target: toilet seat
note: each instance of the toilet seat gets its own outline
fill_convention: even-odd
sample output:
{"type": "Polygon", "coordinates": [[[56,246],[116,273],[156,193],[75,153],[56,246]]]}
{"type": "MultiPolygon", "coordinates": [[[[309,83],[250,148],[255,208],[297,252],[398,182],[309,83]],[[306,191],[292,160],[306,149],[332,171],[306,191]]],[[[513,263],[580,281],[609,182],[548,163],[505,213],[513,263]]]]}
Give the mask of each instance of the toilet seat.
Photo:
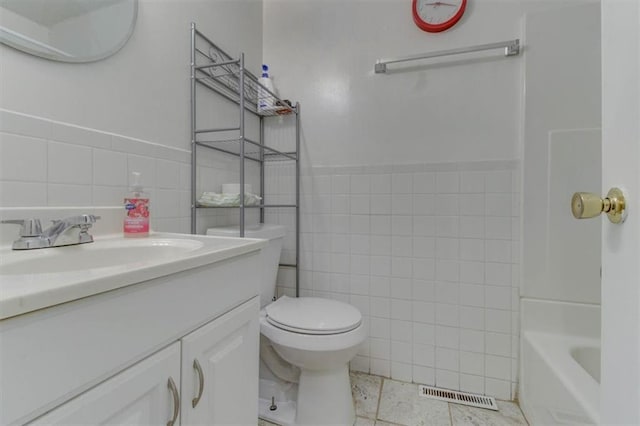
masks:
{"type": "Polygon", "coordinates": [[[359,327],[362,321],[362,316],[358,309],[348,304],[335,300],[311,297],[292,298],[283,296],[265,308],[266,320],[275,327],[294,333],[313,335],[332,335],[346,333],[359,327]]]}
{"type": "Polygon", "coordinates": [[[361,322],[359,326],[352,330],[344,333],[323,335],[317,335],[302,333],[288,331],[269,322],[264,308],[260,314],[260,332],[272,342],[278,344],[297,348],[303,350],[322,352],[337,350],[341,350],[352,345],[359,345],[366,337],[368,333],[368,328],[365,322],[361,322]]]}

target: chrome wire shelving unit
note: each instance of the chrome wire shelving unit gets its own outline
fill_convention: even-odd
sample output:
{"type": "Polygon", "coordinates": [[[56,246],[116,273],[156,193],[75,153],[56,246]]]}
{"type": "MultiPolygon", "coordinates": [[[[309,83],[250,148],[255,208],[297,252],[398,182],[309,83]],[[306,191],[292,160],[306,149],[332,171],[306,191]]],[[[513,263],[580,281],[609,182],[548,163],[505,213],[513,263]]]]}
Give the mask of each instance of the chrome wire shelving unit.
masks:
{"type": "Polygon", "coordinates": [[[296,268],[296,295],[299,295],[300,233],[300,104],[291,105],[280,99],[271,91],[259,83],[259,79],[245,68],[245,60],[243,52],[236,59],[220,48],[196,28],[196,24],[191,23],[191,163],[191,231],[194,235],[197,231],[197,210],[207,208],[239,209],[240,238],[245,236],[245,209],[260,209],[260,222],[264,223],[265,209],[274,208],[286,208],[295,209],[295,264],[280,264],[281,267],[296,268]],[[239,158],[239,173],[240,193],[238,206],[200,206],[197,201],[196,176],[198,152],[200,148],[215,150],[239,158]],[[238,124],[226,127],[199,128],[196,117],[198,87],[212,91],[238,105],[238,124]],[[270,204],[265,202],[265,162],[282,161],[295,162],[295,204],[270,204]],[[285,115],[295,115],[295,149],[291,151],[281,151],[265,144],[264,120],[285,115]],[[245,205],[245,161],[258,162],[260,169],[260,194],[262,205],[245,205]],[[253,140],[246,137],[246,112],[259,118],[259,140],[253,140]],[[261,110],[257,107],[262,99],[274,107],[267,110],[261,110]]]}

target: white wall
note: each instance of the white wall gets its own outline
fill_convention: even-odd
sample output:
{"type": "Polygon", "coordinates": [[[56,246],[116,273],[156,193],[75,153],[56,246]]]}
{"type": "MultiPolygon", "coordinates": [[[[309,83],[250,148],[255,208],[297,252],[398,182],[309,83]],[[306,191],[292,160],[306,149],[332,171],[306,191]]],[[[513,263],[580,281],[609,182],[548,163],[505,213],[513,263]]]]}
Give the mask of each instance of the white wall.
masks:
{"type": "MultiPolygon", "coordinates": [[[[521,57],[505,58],[500,50],[468,57],[432,61],[430,66],[415,66],[378,76],[372,71],[376,59],[520,38],[523,1],[484,0],[471,2],[462,22],[452,30],[441,34],[425,34],[412,23],[410,3],[387,0],[368,2],[363,1],[267,0],[264,9],[264,57],[282,97],[302,102],[303,179],[301,293],[346,300],[359,308],[370,325],[370,334],[351,367],[398,379],[510,398],[516,389],[518,348],[519,204],[520,112],[522,90],[521,57]]],[[[281,292],[291,292],[293,283],[285,272],[280,275],[281,292]]],[[[388,69],[396,70],[407,67],[399,64],[388,69]]]]}
{"type": "MultiPolygon", "coordinates": [[[[457,27],[442,34],[425,34],[413,24],[408,1],[267,0],[264,9],[264,57],[282,97],[301,101],[303,154],[307,175],[303,180],[301,285],[303,292],[351,301],[370,321],[370,336],[351,367],[377,374],[509,398],[516,394],[519,322],[518,304],[520,268],[519,193],[524,81],[523,56],[504,58],[500,51],[401,65],[390,65],[388,75],[375,75],[372,68],[377,59],[521,38],[524,14],[584,2],[478,0],[473,2],[457,27]]],[[[291,283],[283,273],[280,283],[282,292],[291,291],[291,283]]],[[[555,38],[573,30],[567,27],[555,34],[555,38]]],[[[545,61],[550,73],[556,68],[545,61]]]]}
{"type": "MultiPolygon", "coordinates": [[[[302,179],[301,294],[333,298],[351,303],[363,313],[363,321],[369,326],[369,336],[351,365],[352,369],[403,380],[511,399],[516,388],[518,345],[518,302],[519,224],[518,163],[514,161],[428,163],[396,166],[316,167],[302,179]]],[[[294,283],[283,270],[280,291],[289,294],[294,283]]]]}
{"type": "MultiPolygon", "coordinates": [[[[520,19],[523,7],[520,1],[486,0],[471,1],[459,26],[445,33],[429,34],[418,29],[412,20],[410,3],[391,0],[371,1],[308,0],[304,1],[270,0],[265,2],[264,23],[264,61],[270,64],[275,83],[283,97],[292,97],[301,101],[303,108],[303,140],[309,162],[314,165],[352,165],[458,161],[519,158],[520,57],[504,58],[499,50],[483,54],[427,62],[430,66],[409,65],[410,71],[385,74],[373,74],[376,59],[513,39],[520,37],[520,19]]],[[[408,65],[394,65],[388,69],[403,69],[408,65]]]]}
{"type": "Polygon", "coordinates": [[[527,46],[525,57],[526,90],[524,132],[523,192],[525,196],[523,214],[523,296],[539,299],[600,304],[600,219],[577,221],[570,214],[570,200],[574,192],[599,192],[601,172],[601,107],[600,4],[581,5],[574,2],[567,7],[554,10],[527,14],[525,39],[527,46]]]}
{"type": "MultiPolygon", "coordinates": [[[[249,69],[257,70],[261,62],[262,46],[262,2],[255,0],[205,0],[171,1],[140,0],[136,29],[126,46],[115,55],[104,60],[86,64],[65,64],[34,57],[0,44],[1,137],[0,146],[0,207],[118,206],[127,192],[129,173],[135,170],[143,172],[143,184],[152,196],[152,225],[155,229],[189,232],[190,198],[190,68],[190,23],[195,20],[199,29],[233,55],[245,51],[249,69]]],[[[238,182],[236,158],[204,152],[198,174],[198,191],[219,191],[221,182],[238,182]]],[[[237,108],[215,96],[201,96],[203,112],[208,111],[210,119],[235,118],[237,108]]],[[[237,220],[237,214],[206,211],[202,215],[211,217],[209,224],[237,220]]],[[[251,182],[257,175],[256,168],[250,168],[251,182]]]]}
{"type": "Polygon", "coordinates": [[[262,2],[257,0],[193,0],[181,1],[159,0],[140,0],[137,24],[131,39],[121,51],[106,60],[88,64],[65,64],[38,59],[0,44],[0,57],[2,67],[0,107],[10,110],[136,138],[182,149],[190,149],[189,104],[189,40],[190,22],[195,21],[199,29],[233,55],[245,51],[249,69],[257,71],[261,63],[262,49],[262,2]]]}

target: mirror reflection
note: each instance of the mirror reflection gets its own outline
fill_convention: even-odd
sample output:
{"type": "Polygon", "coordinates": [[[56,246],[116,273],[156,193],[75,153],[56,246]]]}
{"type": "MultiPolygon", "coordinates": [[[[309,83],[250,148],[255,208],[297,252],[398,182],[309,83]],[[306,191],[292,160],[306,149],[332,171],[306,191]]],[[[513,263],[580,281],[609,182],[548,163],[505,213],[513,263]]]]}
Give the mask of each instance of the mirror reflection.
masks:
{"type": "Polygon", "coordinates": [[[134,28],[137,12],[137,0],[0,0],[0,42],[31,54],[49,59],[67,62],[88,62],[102,59],[113,54],[123,46],[129,38],[134,28]]]}

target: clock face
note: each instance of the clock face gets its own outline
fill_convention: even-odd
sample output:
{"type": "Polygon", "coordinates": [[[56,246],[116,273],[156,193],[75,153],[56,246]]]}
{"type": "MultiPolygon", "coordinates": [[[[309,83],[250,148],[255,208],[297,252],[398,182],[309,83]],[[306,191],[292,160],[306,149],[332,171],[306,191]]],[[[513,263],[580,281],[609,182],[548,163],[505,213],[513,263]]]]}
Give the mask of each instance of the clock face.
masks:
{"type": "Polygon", "coordinates": [[[458,22],[464,13],[467,0],[413,0],[413,17],[417,26],[423,30],[429,32],[440,32],[450,28],[458,22]]]}

